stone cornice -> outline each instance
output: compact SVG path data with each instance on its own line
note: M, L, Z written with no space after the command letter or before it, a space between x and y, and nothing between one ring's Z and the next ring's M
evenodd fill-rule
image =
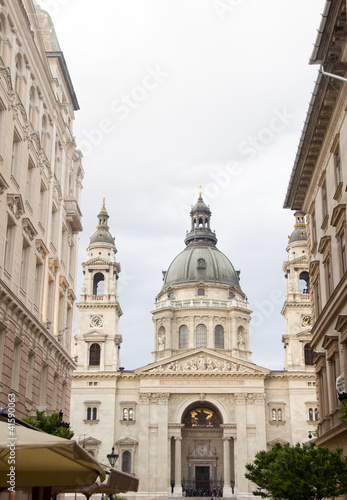
M286 379L292 378L299 379L297 378L303 379L308 378L306 379L315 380L315 373L313 372L298 372L292 371L294 372L286 371L274 371L269 373L270 374L266 376L266 379L279 379L277 378Z
M39 335L44 337L45 341L49 343L56 351L55 357L56 359L60 358L63 363L71 369L73 369L77 366L67 351L65 351L61 345L57 341L37 319L13 293L0 278L0 298L1 300L5 294L6 298L7 309L10 310L12 306L19 309L22 318L25 317L22 321L26 324L26 328L29 329L35 330Z

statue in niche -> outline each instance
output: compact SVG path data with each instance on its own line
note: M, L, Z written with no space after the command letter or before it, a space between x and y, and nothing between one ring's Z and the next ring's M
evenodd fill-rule
M239 349L245 349L245 345L244 336L242 331L239 331L238 334L238 345Z
M163 350L165 347L165 334L161 334L158 336L158 340L159 350Z

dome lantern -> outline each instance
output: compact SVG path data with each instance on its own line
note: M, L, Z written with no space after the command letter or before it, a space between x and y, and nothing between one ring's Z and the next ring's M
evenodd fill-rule
M288 243L294 243L292 242L302 241L306 242L307 240L307 227L305 221L305 213L300 211L296 211L294 215L295 217L295 221L294 230L290 236L289 235L289 239Z
M98 215L98 221L97 230L90 239L90 244L95 243L108 243L114 245L115 241L114 237L110 234L109 229L108 222L109 216L105 206L105 197L103 197L103 203L100 211Z
M207 245L216 245L217 239L214 232L210 229L210 225L211 213L210 209L203 200L200 185L199 197L196 204L192 208L190 213L191 219L191 231L187 235L185 239L185 245L199 244L203 241Z

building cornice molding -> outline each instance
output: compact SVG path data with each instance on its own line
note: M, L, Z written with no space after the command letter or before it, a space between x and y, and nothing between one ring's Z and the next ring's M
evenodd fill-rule
M76 364L68 352L63 349L54 336L49 333L42 323L40 323L37 319L13 293L4 282L0 278L0 296L1 300L6 295L6 309L14 311L18 308L20 312L15 314L20 315L22 319L21 322L26 324L26 330L30 329L37 332L35 333L44 337L44 343L49 343L56 351L55 357L60 359L63 364L71 370L76 368ZM11 316L15 316L14 312Z

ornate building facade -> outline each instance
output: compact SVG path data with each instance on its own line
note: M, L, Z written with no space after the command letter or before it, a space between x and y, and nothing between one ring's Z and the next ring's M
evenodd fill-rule
M345 456L347 452L346 430L339 418L339 409L340 403L337 391L337 385L340 392L340 398L344 400L347 396L345 381L347 376L347 283L346 238L347 123L346 119L347 99L347 33L346 2L342 0L326 1L325 7L310 63L321 65L310 104L285 201L285 208L304 211L308 218L308 242L313 310L312 344L317 381L319 412L318 436L317 443L326 445L332 448L342 446Z
M50 17L30 0L0 0L0 264L0 376L1 406L7 406L9 392L16 395L16 416L20 418L34 414L36 409L63 410L65 419L69 417L71 378L74 363L71 357L74 314L77 249L77 234L82 229L79 203L83 173L80 153L76 148L72 131L74 113L79 107L63 54L60 49Z
M252 497L252 485L244 478L245 464L253 460L257 451L270 448L276 441L293 443L307 441L316 428L317 410L315 380L310 343L311 304L309 291L307 233L303 214L296 214L296 225L287 245L288 260L283 266L287 276L287 297L282 311L286 321L285 346L285 370L271 371L252 362L249 338L251 314L246 296L240 285L239 275L228 258L216 248L217 238L210 225L211 212L200 196L190 213L191 227L185 238L185 248L173 261L164 274L164 281L156 299L152 313L154 325L154 343L153 360L149 365L130 371L121 367L119 350L122 339L117 328L122 312L118 301L117 279L121 269L115 258L116 252L115 241L109 230L108 216L104 203L98 217L97 231L92 235L83 267L83 284L79 305L79 325L76 340L77 368L73 375L71 425L86 449L103 463L113 445L119 457L116 467L140 478L138 494L128 493L126 498L182 496L223 493L224 497Z

